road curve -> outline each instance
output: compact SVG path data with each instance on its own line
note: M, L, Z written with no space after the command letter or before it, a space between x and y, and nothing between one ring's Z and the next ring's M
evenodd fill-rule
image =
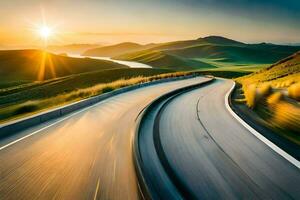
M171 199L180 199L184 198L193 199L300 199L300 170L259 140L235 119L227 110L224 103L225 94L232 88L233 81L219 79L207 86L184 93L168 99L156 106L151 113L145 116L146 118L139 128L142 136L140 140L141 155L144 160L152 159L154 161L145 167L144 172L146 177L145 182L154 198Z
M162 94L175 89L207 80L207 78L199 77L190 79L177 81L146 87L118 95L103 101L75 115L55 120L26 130L10 138L0 141L0 147L40 129L38 133L31 136L0 150L0 199L122 199L139 199L138 190L132 155L132 141L137 117L147 104ZM50 124L58 121L62 120L55 125L45 128Z

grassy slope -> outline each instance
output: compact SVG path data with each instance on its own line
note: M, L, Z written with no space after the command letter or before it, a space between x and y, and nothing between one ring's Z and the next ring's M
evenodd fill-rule
M145 45L141 45L136 43L126 42L127 43L122 43L114 45L97 48L87 50L81 55L88 56L92 56L109 57L113 57L118 55L127 53L141 50L153 47L153 44Z
M299 145L300 145L300 137L299 133L300 127L300 51L266 68L246 76L236 79L243 87L237 91L236 95L240 98L244 98L244 100L236 100L239 102L244 102L249 106L253 108L254 118L255 120L259 121L287 139ZM252 113L242 104L240 104L241 109L248 113Z
M88 88L93 87L96 85L107 84L122 79L127 79L144 76L145 77L172 72L171 70L140 68L129 68L125 69L119 69L105 70L93 72L83 73L46 81L27 84L0 89L0 120L8 119L17 115L24 114L27 112L16 113L16 110L21 106L34 104L34 110L29 109L28 112L31 112L67 103L68 102L76 100L81 96L75 92ZM75 96L69 95L69 94L74 92ZM66 97L63 95L68 95L71 97Z
M267 64L273 63L295 52L300 49L300 47L284 46L268 44L261 44L251 45L221 37L213 36L204 38L200 38L196 40L181 41L165 43L157 45L155 47L141 51L133 52L114 57L117 59L137 61L152 65L160 68L164 67L183 70L199 69L212 69L223 68L227 70L241 71L239 70L252 71L263 67Z
M203 69L207 69L214 68L214 66L200 61L195 61L195 60L173 55L168 54L163 51L155 50L145 50L143 51L138 51L140 52L126 54L122 56L115 57L116 59L125 60L132 60L143 63L147 64L156 68L166 68L176 70L192 70L201 68Z
M238 82L251 84L252 83L257 83L255 84L266 82L273 84L273 86L283 81L288 80L292 83L293 82L300 82L300 52L298 52L268 67L256 72L244 77L237 79Z
M92 71L105 70L103 69L125 68L129 67L108 61L96 60L87 58L83 59L79 58L73 58L46 53L42 51L38 50L11 50L9 51L0 51L0 74L1 78L0 83L0 88L15 84L34 81L38 80L38 74L42 71L44 72L44 79L49 79L54 77L54 74L51 70L51 65L54 70L56 77L60 77L75 74ZM45 61L45 70L39 70L41 69L43 57Z
M288 56L294 52L289 49L287 49L284 51L266 50L266 49L250 47L246 46L242 47L238 46L230 46L216 45L211 44L209 45L201 45L195 46L174 50L167 51L171 54L183 57L192 58L201 58L218 59L222 59L223 62L249 63L273 63L279 60Z
M126 79L139 76L150 76L162 73L170 72L170 70L155 69L141 68L130 68L126 69L120 69L104 70L93 72L83 73L46 81L42 82L38 82L30 84L26 84L15 87L0 89L0 105L3 106L12 103L14 104L23 102L29 100L33 100L47 98L55 96L59 94L69 92L78 89L89 87L101 83L108 83L122 78Z

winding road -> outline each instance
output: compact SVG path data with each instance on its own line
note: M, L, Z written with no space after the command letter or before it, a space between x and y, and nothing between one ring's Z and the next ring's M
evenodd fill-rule
M148 192L153 199L300 199L300 170L256 137L230 114L225 105L224 98L234 83L229 80L218 79L212 83L204 87L175 95L167 98L155 106L144 116L144 120L140 124L138 145L141 156L141 169Z
M17 139L36 132L37 133L6 147L0 150L0 199L10 200L21 199L99 199L139 199L138 190L132 156L132 140L136 124L136 119L139 114L152 100L165 93L177 88L207 80L207 78L199 77L190 79L153 85L117 95L79 112L29 129L17 134L12 137L0 142L0 147L9 144Z
M218 79L213 82L169 97L159 103L150 110L148 105L162 95L183 87L205 82L210 79L203 77L199 77L183 80L153 85L117 95L74 113L25 130L10 137L0 141L0 199L71 199L140 199L141 184L145 184L150 196L155 199L300 199L300 170L278 154L252 134L234 118L225 107L224 100L225 95L232 86L233 82L228 80ZM132 151L137 122L142 118L138 131L139 137L137 141L141 158L140 163L136 163ZM143 176L143 183L137 181L135 164L139 164L142 173L138 177ZM149 109L148 114L144 112L145 108Z

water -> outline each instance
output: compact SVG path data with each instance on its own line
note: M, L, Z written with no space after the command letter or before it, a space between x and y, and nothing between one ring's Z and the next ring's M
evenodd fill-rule
M149 65L137 62L129 61L116 60L109 57L105 57L89 56L83 56L74 54L70 54L70 56L68 53L69 58L70 57L81 58L88 58L102 60L110 61L120 64L125 65L131 68L153 68Z

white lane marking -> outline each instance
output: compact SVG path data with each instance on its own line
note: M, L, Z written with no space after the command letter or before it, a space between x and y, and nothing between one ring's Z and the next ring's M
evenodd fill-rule
M227 109L236 120L240 122L243 126L260 140L284 158L294 165L299 169L300 169L300 162L283 150L266 138L261 134L258 132L243 120L233 111L229 105L228 100L229 102L229 96L230 94L233 90L235 86L235 81L233 85L231 88L227 93L225 96L225 105Z
M11 142L1 147L0 146L0 151L16 143L21 141L38 133L59 123L74 116L91 108L97 106L102 103L106 101L105 100L90 106L78 111L71 114L51 124L42 128L31 133L25 136Z
M99 184L100 178L98 178L97 184L94 196L94 198L92 199L96 200L97 198L99 188Z

